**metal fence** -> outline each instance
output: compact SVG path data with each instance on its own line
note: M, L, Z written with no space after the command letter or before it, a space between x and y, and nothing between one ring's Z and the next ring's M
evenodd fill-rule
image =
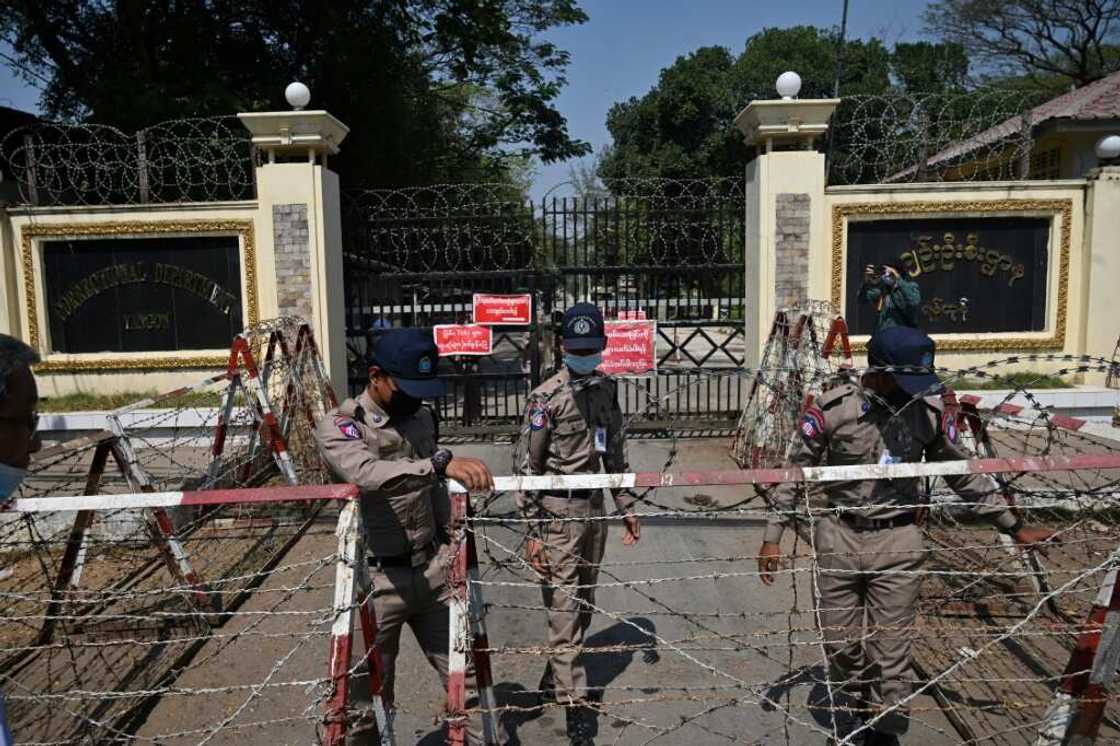
M249 134L235 116L210 118L171 120L129 134L106 125L41 123L13 129L0 143L0 162L5 173L14 177L22 203L39 206L150 204L254 199L255 195L254 155Z
M452 390L441 406L445 429L502 432L513 429L523 413L528 392L550 374L557 359L555 325L564 309L581 299L595 302L609 319L625 311L640 311L658 323L658 372L624 386L624 409L653 428L662 418L731 427L742 405L739 379L724 374L742 364L744 285L742 183L734 180L646 180L614 182L598 196L550 198L532 205L504 185L471 184L348 193L345 202L344 224L347 320L352 392L366 382L363 360L369 344L380 328L470 322L473 293L528 293L535 299L533 321L527 326L496 326L491 356L442 361Z

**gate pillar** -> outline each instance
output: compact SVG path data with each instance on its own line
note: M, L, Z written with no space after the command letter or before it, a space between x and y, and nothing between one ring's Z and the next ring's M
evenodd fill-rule
M255 172L258 206L258 277L256 281L263 318L298 315L310 322L334 391L347 392L346 326L341 225L341 205L338 176L326 166L328 157L336 154L349 129L326 111L291 111L240 113L238 117L250 132L255 149L261 154Z
M743 134L748 145L755 147L756 157L745 165L745 366L758 367L770 323L778 309L809 298L828 297L828 272L812 268L829 268L825 196L826 174L824 154L814 150L814 141L827 132L829 120L840 99L788 99L752 101L736 118L735 123Z

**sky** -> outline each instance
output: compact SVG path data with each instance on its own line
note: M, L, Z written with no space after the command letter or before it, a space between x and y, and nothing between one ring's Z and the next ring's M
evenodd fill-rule
M605 125L607 111L613 103L646 93L657 81L660 71L678 57L702 46L723 45L738 55L749 36L765 28L799 25L839 26L843 0L788 0L784 2L764 2L760 0L582 0L581 5L590 17L588 23L551 32L546 37L572 54L567 74L568 82L556 104L567 119L572 136L590 143L596 152L611 141ZM921 14L928 0L849 0L848 38L877 36L890 45L900 40L911 40L922 37ZM0 105L37 112L38 92L0 65ZM562 194L573 162L539 166L532 191L535 200L556 186L555 194Z

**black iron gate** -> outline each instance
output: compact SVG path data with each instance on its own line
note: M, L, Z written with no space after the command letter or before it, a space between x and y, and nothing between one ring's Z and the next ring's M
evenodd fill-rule
M451 393L441 404L444 431L480 433L508 432L517 425L529 391L551 372L557 358L553 328L564 308L582 299L597 303L608 318L639 311L658 322L658 374L629 380L623 388L624 407L648 427L724 428L734 423L743 403L739 374L743 359L743 200L741 183L729 180L612 182L612 193L575 198L550 198L537 205L527 204L505 186L478 184L348 194L344 219L348 348L351 356L351 392L359 390L365 381L363 358L369 342L384 328L470 322L473 293L528 293L534 297L534 321L527 327L495 327L493 354L479 358L445 359L440 363L451 382Z

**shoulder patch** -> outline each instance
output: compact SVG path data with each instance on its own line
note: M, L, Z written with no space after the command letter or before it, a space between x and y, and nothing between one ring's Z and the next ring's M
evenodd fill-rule
M548 422L548 411L546 406L542 403L535 403L530 407L529 414L530 430L537 431L544 429Z
M804 412L801 419L800 427L802 435L806 440L814 440L823 435L825 427L824 415L820 409L814 406L810 406Z
M343 436L349 440L361 440L361 434L355 422L348 417L336 415L334 419L336 425Z

